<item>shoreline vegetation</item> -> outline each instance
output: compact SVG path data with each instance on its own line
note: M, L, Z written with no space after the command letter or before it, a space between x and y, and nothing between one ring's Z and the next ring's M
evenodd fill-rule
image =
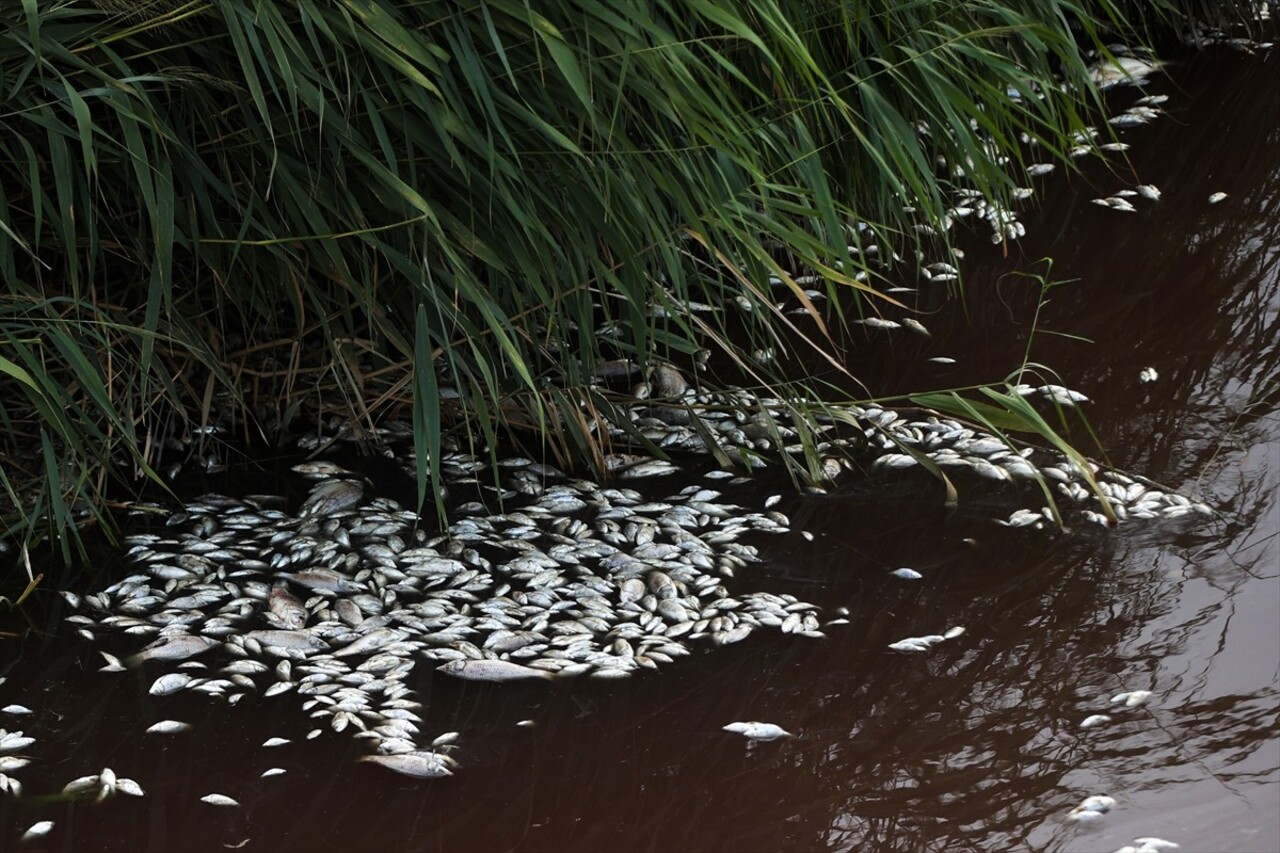
M638 391L662 398L674 375L710 391L736 383L784 404L790 421L811 425L840 404L794 370L796 351L810 349L836 370L850 324L877 319L901 276L947 264L958 198L981 201L994 242L1017 239L1019 187L1036 161L1071 168L1074 148L1098 149L1114 139L1087 131L1102 113L1102 88L1131 76L1147 60L1121 55L1117 44L1141 45L1260 17L1255 3L1162 0L1071 3L610 2L398 4L382 0L301 0L290 5L233 0L22 0L0 9L0 64L6 132L0 140L0 539L25 546L46 542L71 561L87 525L113 531L110 502L165 483L166 466L201 463L215 433L269 451L343 422L359 437L394 419L412 423L420 511L439 493L441 446L461 446L496 464L500 444L605 475L609 428ZM808 447L801 461L780 455L801 483L822 468ZM632 428L635 449L662 453Z

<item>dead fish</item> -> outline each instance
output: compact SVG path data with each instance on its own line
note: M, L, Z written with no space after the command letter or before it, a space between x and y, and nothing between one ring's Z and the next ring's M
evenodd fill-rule
M445 756L430 752L411 752L389 755L364 755L358 761L376 764L401 774L418 778L438 778L453 775L448 765L452 760Z
M308 477L328 477L351 476L352 472L332 462L321 460L317 460L292 466L291 470Z
M220 645L220 641L201 636L186 634L182 634L160 639L147 646L140 652L125 659L128 666L136 666L147 660L186 660Z
M1087 798L1083 801L1068 814L1067 820L1079 822L1086 822L1099 819L1115 805L1116 800L1108 796L1096 795Z
M1092 728L1111 722L1111 716L1104 714L1098 714L1094 715L1090 715L1080 722L1080 728Z
M4 713L17 716L22 715L28 715L34 713L31 709L19 704L12 704L0 709L0 713Z
M363 654L376 650L391 643L401 640L409 635L405 632L400 630L384 627L369 632L343 648L332 653L336 657L349 656Z
M287 772L284 768L270 768L264 771L260 774L260 778L267 778L273 776L285 774Z
M318 515L330 515L355 506L363 501L365 494L365 487L361 481L352 479L324 480L314 487L299 509L299 516Z
M912 330L927 337L931 337L931 334L927 328L920 322L912 318L905 318L901 321L903 325Z
M1227 198L1227 194L1224 192L1216 192L1208 197L1208 204L1216 204Z
M1117 694L1110 699L1110 704L1119 704L1123 703L1125 707L1136 707L1146 703L1153 694L1152 691L1141 690Z
M284 649L308 651L316 651L328 649L328 645L322 638L314 634L304 631L264 630L254 630L244 635L246 640L254 640L265 646L272 646Z
M54 822L50 820L43 820L32 825L21 837L21 841L26 841L47 835L53 828Z
M107 662L104 666L98 669L102 672L120 672L125 671L125 667L117 657L106 652L98 652Z
M749 739L765 741L791 737L791 733L774 724L753 721L749 722L736 722L723 726L723 730L741 734Z
M200 798L201 801L211 805L229 807L240 806L239 802L228 796L216 793L211 793Z
M280 628L287 630L297 630L303 628L306 622L308 612L301 602L289 592L283 581L273 587L268 597L268 607L271 615L270 621Z
M172 720L163 720L152 725L146 729L146 733L173 734L187 732L193 727L188 723Z
M440 735L432 741L431 746L433 748L455 744L460 737L460 733L456 731L451 731Z
M287 579L316 593L347 594L363 592L364 588L354 583L335 572L324 570L311 570L283 576Z
M123 777L117 777L114 787L114 790L129 796L140 797L145 796L145 792L135 780Z
M549 672L502 660L484 660L462 659L449 662L437 667L437 671L466 680L496 682L502 682L535 679L550 680L554 677Z
M17 751L35 743L35 738L24 736L22 731L10 732L0 729L0 754Z
M100 788L100 778L98 774L79 777L68 782L62 789L62 794L76 794Z
M900 568L890 572L893 576L907 580L915 580L922 579L923 575L917 571L909 568Z
M638 601L645 595L645 587L644 582L637 578L629 578L622 583L620 591L620 603L624 605L633 602Z
M261 746L270 748L285 745L291 743L290 739L278 737L273 737L266 740Z
M155 680L149 690L150 694L161 696L174 694L189 686L193 680L191 676L184 673L169 673Z

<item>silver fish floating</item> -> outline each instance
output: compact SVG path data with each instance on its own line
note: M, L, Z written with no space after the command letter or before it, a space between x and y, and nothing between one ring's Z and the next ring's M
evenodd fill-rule
M223 807L236 807L240 805L238 801L228 796L217 793L211 793L200 798L201 801L208 804Z
M376 764L401 774L417 778L439 778L453 775L449 765L456 765L453 759L441 754L432 752L411 752L389 755L364 755L357 761Z
M1067 820L1078 822L1086 822L1098 819L1108 812L1117 803L1114 798L1103 795L1093 795L1085 799L1068 814Z
M466 680L492 682L505 682L525 680L550 680L554 677L550 672L502 660L478 660L465 659L452 661L437 667L437 671Z
M783 738L792 737L791 733L774 724L755 721L749 722L736 722L723 726L722 730L740 734L751 740L768 741Z
M146 733L167 734L172 734L183 733L191 730L192 726L187 723L174 720L163 720L152 725L146 729Z
M162 638L144 648L142 651L125 659L128 666L135 666L147 660L185 660L203 653L213 648L222 645L220 641L201 636L181 634Z
M174 694L189 686L193 681L192 677L183 673L169 673L156 679L148 691L153 695L162 696Z
M51 831L55 824L50 820L44 820L36 823L27 829L21 837L22 842L45 836Z
M1153 691L1140 690L1117 694L1110 699L1110 704L1122 704L1128 708L1137 707L1146 703L1153 694Z

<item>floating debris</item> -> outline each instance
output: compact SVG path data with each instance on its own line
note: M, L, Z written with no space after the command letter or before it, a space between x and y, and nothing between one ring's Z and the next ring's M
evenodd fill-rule
M793 737L790 733L775 724L752 721L753 722L736 722L723 726L723 730L740 734L751 740L762 741L768 741L783 738Z
M1208 197L1208 204L1216 204L1227 198L1227 193L1223 192L1215 192Z
M1158 372L1153 367L1146 367L1141 370L1139 374L1139 382L1143 384L1149 384L1158 380Z
M950 365L956 363L956 359L950 357L940 356L938 357L932 357L928 359L929 362L942 365Z

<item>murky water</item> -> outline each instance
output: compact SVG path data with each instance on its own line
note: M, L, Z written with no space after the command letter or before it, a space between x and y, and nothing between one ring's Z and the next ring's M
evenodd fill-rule
M1112 463L1222 508L1224 517L1205 523L1142 523L1057 537L1007 530L987 521L986 507L1009 507L1010 495L963 493L960 513L945 513L938 486L926 478L817 498L790 498L781 508L816 537L761 541L768 561L752 570L754 584L852 613L822 641L765 633L626 681L487 686L416 674L413 682L427 701L423 733L459 730L461 768L452 779L417 783L353 761L363 750L345 733L302 740L312 726L293 697L250 698L233 708L200 696L151 697L145 676L97 673L97 651L33 608L36 626L5 620L2 698L35 708L35 718L0 720L37 737L21 800L0 796L0 845L7 849L37 819L56 820L54 832L28 849L89 850L309 850L414 849L997 850L1110 851L1140 836L1162 836L1189 850L1280 851L1280 143L1280 62L1218 53L1189 59L1149 90L1171 93L1170 117L1124 134L1138 180L1091 165L1084 176L1053 180L1018 258L970 246L965 304L928 319L933 338L893 337L892 364L854 362L878 393L999 380L1021 364L1040 287L1011 273L1052 254L1051 289L1028 353L1094 400L1085 410ZM143 784L146 798L70 803L42 800L69 780L106 766ZM1165 198L1134 216L1096 208L1087 199L1141 182L1158 183ZM928 655L894 655L887 643L957 625L968 633ZM797 737L753 746L720 728L737 719L774 721ZM1117 798L1113 811L1087 826L1063 818L1091 793ZM164 717L190 721L195 732L167 739L141 732ZM1109 710L1109 696L1138 689L1155 692L1148 706ZM224 810L198 800L212 791L236 797L244 807ZM1107 711L1110 725L1081 730L1084 717ZM913 583L887 575L901 565L925 574ZM1138 371L1155 367L1160 381L1139 385ZM288 747L262 748L271 735L293 738ZM948 368L924 362L936 354L960 360ZM1071 436L1084 445L1089 433L1073 421ZM1205 202L1215 190L1230 194L1220 205ZM272 765L287 774L258 779Z

